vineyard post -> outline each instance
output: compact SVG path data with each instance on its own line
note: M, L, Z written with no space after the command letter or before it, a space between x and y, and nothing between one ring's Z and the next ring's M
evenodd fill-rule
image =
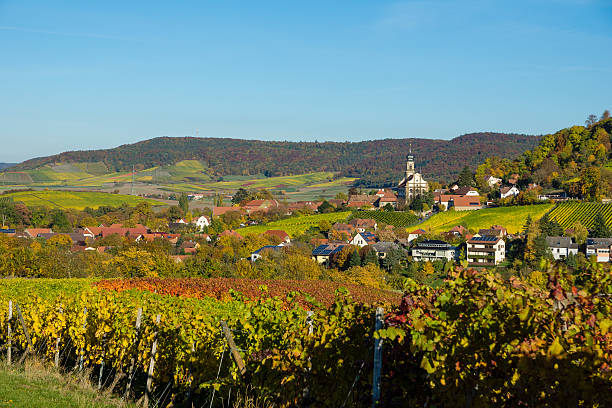
M83 368L84 358L84 352L83 348L80 349L79 364L79 370L80 372ZM84 315L83 329L87 328L86 327L87 312L87 308L85 307L84 306L83 317Z
M375 337L374 342L374 362L373 377L372 400L372 406L373 408L377 406L380 398L380 380L382 364L382 339ZM382 307L377 307L376 312L376 317L375 330L376 332L382 329L383 323L383 318L384 312Z
M8 307L8 318L7 322L8 328L8 335L7 342L8 340L7 357L7 361L8 365L11 365L12 355L12 333L11 322L13 315L13 304L12 300L9 300Z
M59 367L60 350L59 348L61 336L61 334L57 336L55 347L56 350L54 359L54 363L56 368ZM64 313L63 312L62 308L60 308L59 311L60 314Z
M24 353L19 361L19 363L23 362L25 359L28 353L33 351L33 347L30 336L24 321L19 305L16 303L15 305L18 317L25 335L28 345L25 352Z
M146 388L145 392L143 405L145 408L148 407L149 401L149 397L152 392L152 384L155 361L155 357L157 348L157 338L158 334L161 315L158 314L156 317L156 325L153 337L154 339L151 350L151 357L147 377Z
M102 356L102 358L99 371L98 385L98 389L99 391L102 387L102 381L104 369L104 364L105 366L104 360L106 351L103 351ZM105 350L106 340L106 334L105 334L102 341L102 349Z
M132 353L130 368L128 375L128 380L125 391L124 398L127 397L132 384L136 360L134 353ZM136 354L138 348L140 332L142 313L142 308L138 308L136 321L135 328L135 336L133 344L136 346Z
M246 372L246 367L242 358L236 346L231 332L227 324L224 320L221 320L222 329L227 341L234 359L235 360L241 375L244 375Z
M308 331L309 335L312 335L313 333L313 318L314 312L312 311L307 311L307 317Z

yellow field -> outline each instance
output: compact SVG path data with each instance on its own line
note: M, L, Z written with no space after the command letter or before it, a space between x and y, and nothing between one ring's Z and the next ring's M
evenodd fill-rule
M97 192L50 191L49 189L42 191L29 191L17 192L3 195L0 197L10 197L16 202L22 202L29 206L42 206L54 208L65 208L81 210L87 207L93 208L97 208L101 206L119 206L123 204L134 206L142 202L147 202L152 205L165 205L165 203L150 199L135 196Z
M341 222L347 219L351 212L338 212L297 217L294 217L283 220L272 222L264 225L260 225L243 228L236 230L242 235L258 234L269 230L278 229L283 230L292 236L294 236L302 233L314 226L316 227L320 221L325 220L329 221L330 223Z
M422 223L408 229L422 228L427 231L438 232L442 232L450 230L453 226L464 225L469 229L476 230L483 228L488 228L492 225L499 225L503 226L511 233L517 233L521 231L529 215L533 219L538 219L555 206L552 204L542 204L538 205L489 208L470 211L448 211L434 215Z

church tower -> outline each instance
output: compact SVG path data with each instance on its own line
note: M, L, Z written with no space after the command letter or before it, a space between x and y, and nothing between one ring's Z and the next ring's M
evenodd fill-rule
M398 198L400 202L407 203L415 197L428 191L428 184L422 177L420 173L416 172L415 167L415 160L411 146L409 152L406 156L406 165L405 176L398 186Z
M406 157L407 161L406 166L406 171L405 176L407 180L411 175L415 174L414 157L411 150L411 146L410 145L410 150Z

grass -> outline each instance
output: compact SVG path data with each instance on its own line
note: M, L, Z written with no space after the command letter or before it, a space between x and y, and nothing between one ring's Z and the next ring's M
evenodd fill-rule
M447 211L434 215L422 223L414 225L408 229L421 228L427 231L438 232L442 232L447 231L455 226L464 225L469 229L476 230L483 228L488 228L492 225L499 225L503 226L511 233L517 233L521 231L528 216L534 219L538 219L555 206L552 204L539 204L541 205L520 206L489 208L479 210L467 211Z
M271 229L279 229L283 230L292 236L299 235L312 227L316 227L320 221L325 220L329 221L331 223L345 221L352 212L338 212L295 217L269 223L264 225L260 225L243 228L238 230L241 235L258 234Z
M120 206L124 204L131 206L135 206L140 203L146 202L152 205L166 205L159 201L135 196L105 193L101 192L82 192L45 190L43 191L27 191L11 193L3 195L2 197L10 197L17 202L22 202L29 206L44 206L54 208L66 208L82 210L86 207L95 208L102 206Z
M0 364L0 407L37 407L54 408L77 407L136 407L136 404L123 402L118 398L107 393L100 393L86 378L73 375L62 374L57 370L49 368L36 360L25 361L24 366L9 366L4 363Z

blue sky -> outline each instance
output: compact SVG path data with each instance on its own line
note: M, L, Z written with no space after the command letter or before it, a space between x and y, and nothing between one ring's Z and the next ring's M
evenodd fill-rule
M71 150L112 147L154 137L195 135L273 140L314 140L353 141L382 138L419 137L449 139L467 132L496 131L541 134L584 122L587 115L612 107L612 0L448 1L227 1L52 1L0 0L0 161L10 162Z

